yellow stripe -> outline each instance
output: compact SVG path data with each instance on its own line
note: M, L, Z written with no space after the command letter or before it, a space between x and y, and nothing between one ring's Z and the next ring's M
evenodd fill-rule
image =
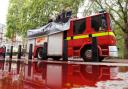
M114 33L112 32L104 32L100 33L92 34L92 37L96 37L103 36L111 35L115 37Z
M104 36L108 35L108 32L104 32L100 33L92 34L92 37Z
M92 38L93 37L105 36L110 35L115 37L114 33L112 32L100 32L102 33L98 33L92 34ZM73 39L80 39L85 38L89 38L89 35L81 35L79 36L73 36ZM66 40L71 40L71 37L67 37Z
M115 37L115 34L113 32L109 32L109 36L110 35Z
M71 40L71 37L67 37L66 40Z
M87 35L82 35L80 36L74 36L73 39L77 39L86 38L90 37Z

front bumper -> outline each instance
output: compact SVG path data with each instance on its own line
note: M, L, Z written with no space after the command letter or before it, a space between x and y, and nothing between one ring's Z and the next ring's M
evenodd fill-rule
M117 46L109 46L109 56L112 57L118 57L118 51Z

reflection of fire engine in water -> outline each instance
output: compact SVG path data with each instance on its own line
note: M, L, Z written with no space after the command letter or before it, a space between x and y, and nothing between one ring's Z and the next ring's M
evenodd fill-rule
M45 89L54 89L71 88L85 86L91 86L95 87L97 82L102 81L110 80L112 79L116 79L116 76L118 72L118 67L111 66L95 65L88 65L70 64L58 64L48 63L42 62L38 63L34 62L36 63L29 63L29 66L26 66L25 68L24 83L27 88L26 89L34 88L34 89L38 87L38 89L41 89L42 86Z
M85 60L83 61L93 61L92 58L92 50L91 50L93 45L92 42L92 38L95 37L97 38L98 45L97 46L98 50L98 54L100 61L104 59L106 57L116 57L118 56L117 52L116 41L114 33L112 32L111 23L109 15L109 13L104 12L92 16L84 17L86 18L77 19L77 18L69 20L67 23L59 24L61 23L52 22L47 25L42 27L38 29L30 30L28 30L28 46L32 43L34 48L33 53L34 51L34 57L40 59L46 59L50 57L57 60L61 58L65 59L69 57L81 57ZM66 24L70 23L69 24L69 25ZM68 26L70 27L65 27Z

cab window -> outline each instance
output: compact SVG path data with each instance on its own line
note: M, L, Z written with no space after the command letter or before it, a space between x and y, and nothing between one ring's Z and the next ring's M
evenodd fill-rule
M74 34L76 35L77 34L81 34L85 31L86 27L86 19L84 19L86 18L74 21L74 27L73 25L74 29Z
M99 15L91 17L91 27L96 31L105 31L107 27L107 22L105 14L100 14L102 15Z

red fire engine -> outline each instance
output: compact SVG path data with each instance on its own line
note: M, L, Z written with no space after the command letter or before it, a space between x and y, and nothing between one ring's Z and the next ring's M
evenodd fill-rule
M92 42L92 38L96 36L98 45L97 43L99 61L103 60L106 57L116 57L118 56L118 52L116 44L116 39L111 27L111 23L109 15L110 14L106 12L102 12L94 15L83 18L76 18L68 20L68 22L66 23L62 23L50 22L49 24L37 29L29 30L28 31L28 46L31 44L33 44L33 49L34 57L40 59L46 59L50 57L56 60L60 59L62 57L63 59L67 59L69 57L81 57L85 60L83 61L93 61L92 56L92 50L91 50L93 45Z

